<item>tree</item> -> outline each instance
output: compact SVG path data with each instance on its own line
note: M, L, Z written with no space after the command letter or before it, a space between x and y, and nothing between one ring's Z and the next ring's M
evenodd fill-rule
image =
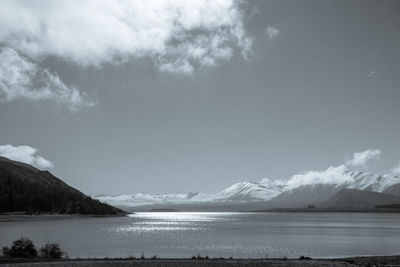
M45 258L49 258L58 259L62 257L64 253L63 252L60 248L58 243L50 243L42 246L40 250L40 256Z
M15 240L12 245L11 248L7 247L3 247L3 255L7 257L20 258L32 258L37 256L37 251L32 241L26 238L20 238L22 239Z

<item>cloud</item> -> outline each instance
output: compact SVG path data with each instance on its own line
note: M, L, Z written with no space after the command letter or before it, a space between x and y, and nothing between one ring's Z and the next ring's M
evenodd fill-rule
M372 160L379 159L381 154L381 150L378 149L374 150L369 149L362 152L357 152L353 154L352 158L346 161L346 165L350 166L359 167L366 167L368 162Z
M13 48L2 48L0 51L0 100L11 102L20 99L25 99L31 101L39 101L50 100L60 105L66 106L70 111L75 111L85 106L91 106L95 103L85 100L85 96L73 87L69 87L62 82L58 75L52 73L46 69L42 68L25 57L21 56Z
M144 1L136 0L68 0L41 0L37 1L15 0L1 0L0 5L0 47L1 51L0 82L0 96L3 100L12 101L19 99L27 99L32 101L51 100L66 106L71 110L77 110L86 106L93 106L77 88L67 86L58 75L42 67L46 59L52 57L69 63L81 68L92 67L97 68L107 64L118 64L140 58L150 58L160 72L171 72L192 75L195 71L212 67L231 58L236 54L240 54L246 61L250 59L253 39L247 33L244 26L243 0L148 0Z
M346 182L352 180L352 177L348 173L347 166L343 165L329 167L329 168L323 171L309 171L302 174L297 174L288 180L287 184L289 188L295 188L299 186L305 185L318 184L337 184Z
M196 69L213 66L232 57L234 50L238 49L245 58L251 48L252 39L247 35L243 25L242 2L234 0L198 0L194 1L180 0L149 0L145 1L131 0L87 0L83 1L73 0L68 1L56 0L26 1L20 0L2 0L0 4L0 42L37 61L52 55L83 66L99 66L106 63L117 63L140 57L150 57L161 71L169 71L189 73Z
M400 176L400 161L397 165L392 168L392 172L395 176L396 175Z
M268 26L266 30L266 32L269 38L272 39L276 38L279 34L280 32L277 28L270 26Z
M37 149L29 146L15 146L11 145L7 144L9 145L1 145L0 148L0 156L6 157L12 160L14 160L29 164L34 166L40 169L44 169L53 168L54 164L53 163L38 155L37 154Z
M368 76L370 78L371 78L376 75L377 72L375 71L371 71Z
M332 166L322 171L314 171L314 170L292 176L287 182L288 188L294 188L302 185L323 184L339 184L344 183L348 181L352 181L352 178L349 174L349 167L366 167L368 162L375 159L379 159L382 151L378 149L374 150L369 149L365 151L353 153L352 157L345 162L347 163L336 166ZM399 165L394 168L392 172L396 174L400 174L400 162Z

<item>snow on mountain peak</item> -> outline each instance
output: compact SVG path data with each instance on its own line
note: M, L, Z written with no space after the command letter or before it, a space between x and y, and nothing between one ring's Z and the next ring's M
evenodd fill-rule
M268 178L264 178L259 182L240 182L233 185L216 194L213 200L235 201L233 200L240 201L268 200L269 200L282 192L284 188L280 185L276 184Z
M249 201L264 201L272 198L284 191L284 187L280 184L275 184L274 181L265 178L258 182L239 182L215 194L193 193L180 193L174 194L170 193L164 194L154 194L138 193L130 195L106 196L102 195L97 197L97 199L112 205L121 206L134 206L161 203L188 203L234 201L244 202Z
M381 175L364 172L356 171L348 171L348 175L352 176L352 181L346 182L341 185L347 188L352 189L364 190L378 192L383 192L390 187L396 184L400 184L400 178L396 176L388 174Z
M292 181L273 180L265 178L258 182L238 182L223 190L215 194L195 193L180 193L152 194L140 193L129 195L107 196L98 196L97 199L112 205L121 206L133 206L166 203L185 203L224 202L229 201L236 202L267 201L290 189L291 191L301 187L315 187L322 184L331 185L337 188L343 188L354 189L378 192L385 192L393 186L400 183L400 177L388 174L382 175L349 170L339 165L340 168L331 168L324 172L310 172L301 177L301 175L295 176L296 180ZM341 175L345 175L344 179Z

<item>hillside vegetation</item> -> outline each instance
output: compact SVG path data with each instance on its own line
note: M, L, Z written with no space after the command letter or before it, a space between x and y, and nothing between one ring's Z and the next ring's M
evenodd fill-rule
M93 199L68 185L47 171L42 171L37 169L30 165L0 157L0 212L17 212L40 213L88 214L103 215L116 215L126 213L122 210Z

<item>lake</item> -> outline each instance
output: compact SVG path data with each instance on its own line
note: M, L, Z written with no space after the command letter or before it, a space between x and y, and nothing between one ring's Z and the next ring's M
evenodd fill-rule
M298 257L302 255L321 258L369 255L387 255L400 254L400 214L386 213L280 213L174 212L157 212L147 213L143 212L124 217L71 217L63 219L49 219L0 222L0 246L9 245L14 240L22 236L32 239L38 247L47 242L56 242L68 253L69 257L140 257L142 253L147 257L155 255L162 257L188 257L197 256L247 258L276 257Z

